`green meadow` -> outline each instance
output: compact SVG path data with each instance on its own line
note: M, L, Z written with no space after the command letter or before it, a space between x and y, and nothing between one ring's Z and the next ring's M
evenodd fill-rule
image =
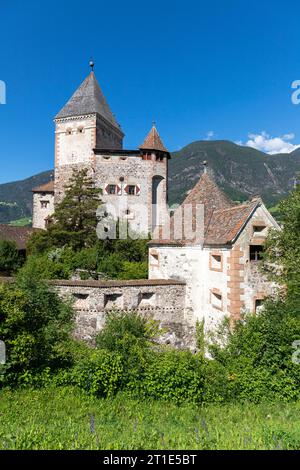
M243 404L213 405L199 407L189 404L178 406L172 403L157 401L139 402L120 394L111 399L102 399L92 398L74 388L49 388L51 389L9 391L4 389L0 393L0 449L29 449L33 450L44 449L70 450L75 449L127 450L144 449L150 450L159 449L201 449L205 450L224 449L279 449L300 449L300 403L253 404L247 403Z

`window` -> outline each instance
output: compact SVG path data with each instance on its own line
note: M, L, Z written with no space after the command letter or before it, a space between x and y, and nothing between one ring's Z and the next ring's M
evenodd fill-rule
M88 300L89 296L88 294L78 293L74 293L73 296L75 300L75 308L79 310L85 310L89 308L89 302Z
M116 194L116 185L110 184L108 188L108 194L112 194L110 195Z
M213 307L219 310L223 310L223 302L222 295L217 289L213 289L211 292L211 303Z
M71 135L72 133L72 129L70 128L69 127L66 131L66 135Z
M129 185L125 185L124 190L127 195L134 195L139 196L141 192L141 186L140 184L132 185L134 184Z
M262 245L250 245L249 250L249 255L250 261L259 261L262 259L263 247Z
M255 299L255 313L259 313L263 308L263 304L264 300L262 299Z
M128 195L135 195L135 186L133 185L128 185L128 189L127 191Z
M159 266L159 257L158 253L154 252L150 252L150 262L151 266Z
M210 256L210 270L219 272L223 271L223 258L221 253L211 253Z
M104 297L104 306L106 309L123 308L123 294L119 293L115 293L117 294L105 294Z
M41 208L43 209L48 207L50 203L49 201L41 201Z
M84 128L83 127L79 127L77 130L78 133L81 134L84 132Z
M254 225L253 228L253 233L254 235L258 234L262 234L263 231L264 233L264 231L266 227L267 226L260 225L258 226Z
M153 293L140 293L139 296L139 307L145 307L154 306L155 304L155 294Z

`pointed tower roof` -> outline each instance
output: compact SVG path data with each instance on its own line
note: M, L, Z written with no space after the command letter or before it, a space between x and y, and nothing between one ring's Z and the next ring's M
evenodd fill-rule
M217 210L232 208L235 204L223 191L216 183L210 175L205 171L201 176L198 182L194 187L188 194L186 198L183 203L183 205L190 204L194 206L197 204L203 204L207 212L211 212Z
M162 141L154 124L148 135L141 146L140 145L140 149L151 150L155 150L169 153Z
M55 119L63 118L88 114L92 114L96 113L100 115L111 124L115 127L120 128L120 127L110 109L97 80L93 70L90 73L60 112L56 115Z

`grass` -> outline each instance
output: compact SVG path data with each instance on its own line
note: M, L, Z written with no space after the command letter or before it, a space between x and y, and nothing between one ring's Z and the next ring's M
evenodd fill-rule
M153 402L139 402L120 395L112 399L99 399L89 398L73 388L39 390L0 391L0 449L55 449L59 450L76 449L132 450L145 449L149 450L164 449L300 449L300 403L285 404L281 403L256 405L248 404L214 405L199 407L188 404L179 407L171 403Z
M9 225L17 227L21 227L30 226L32 222L32 219L28 217L24 217L26 218L23 218L13 221L10 222Z

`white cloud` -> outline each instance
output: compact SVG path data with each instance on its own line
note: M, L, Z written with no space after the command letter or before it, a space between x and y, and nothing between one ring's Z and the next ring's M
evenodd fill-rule
M241 145L245 145L251 147L269 154L285 153L289 153L300 147L300 144L294 144L289 141L294 140L295 136L293 133L288 133L284 135L277 137L273 137L268 134L264 131L259 134L252 134L252 133L248 135L249 139L246 143L240 143Z
M215 132L213 131L208 131L206 135L206 139L204 140L210 140L215 136Z

